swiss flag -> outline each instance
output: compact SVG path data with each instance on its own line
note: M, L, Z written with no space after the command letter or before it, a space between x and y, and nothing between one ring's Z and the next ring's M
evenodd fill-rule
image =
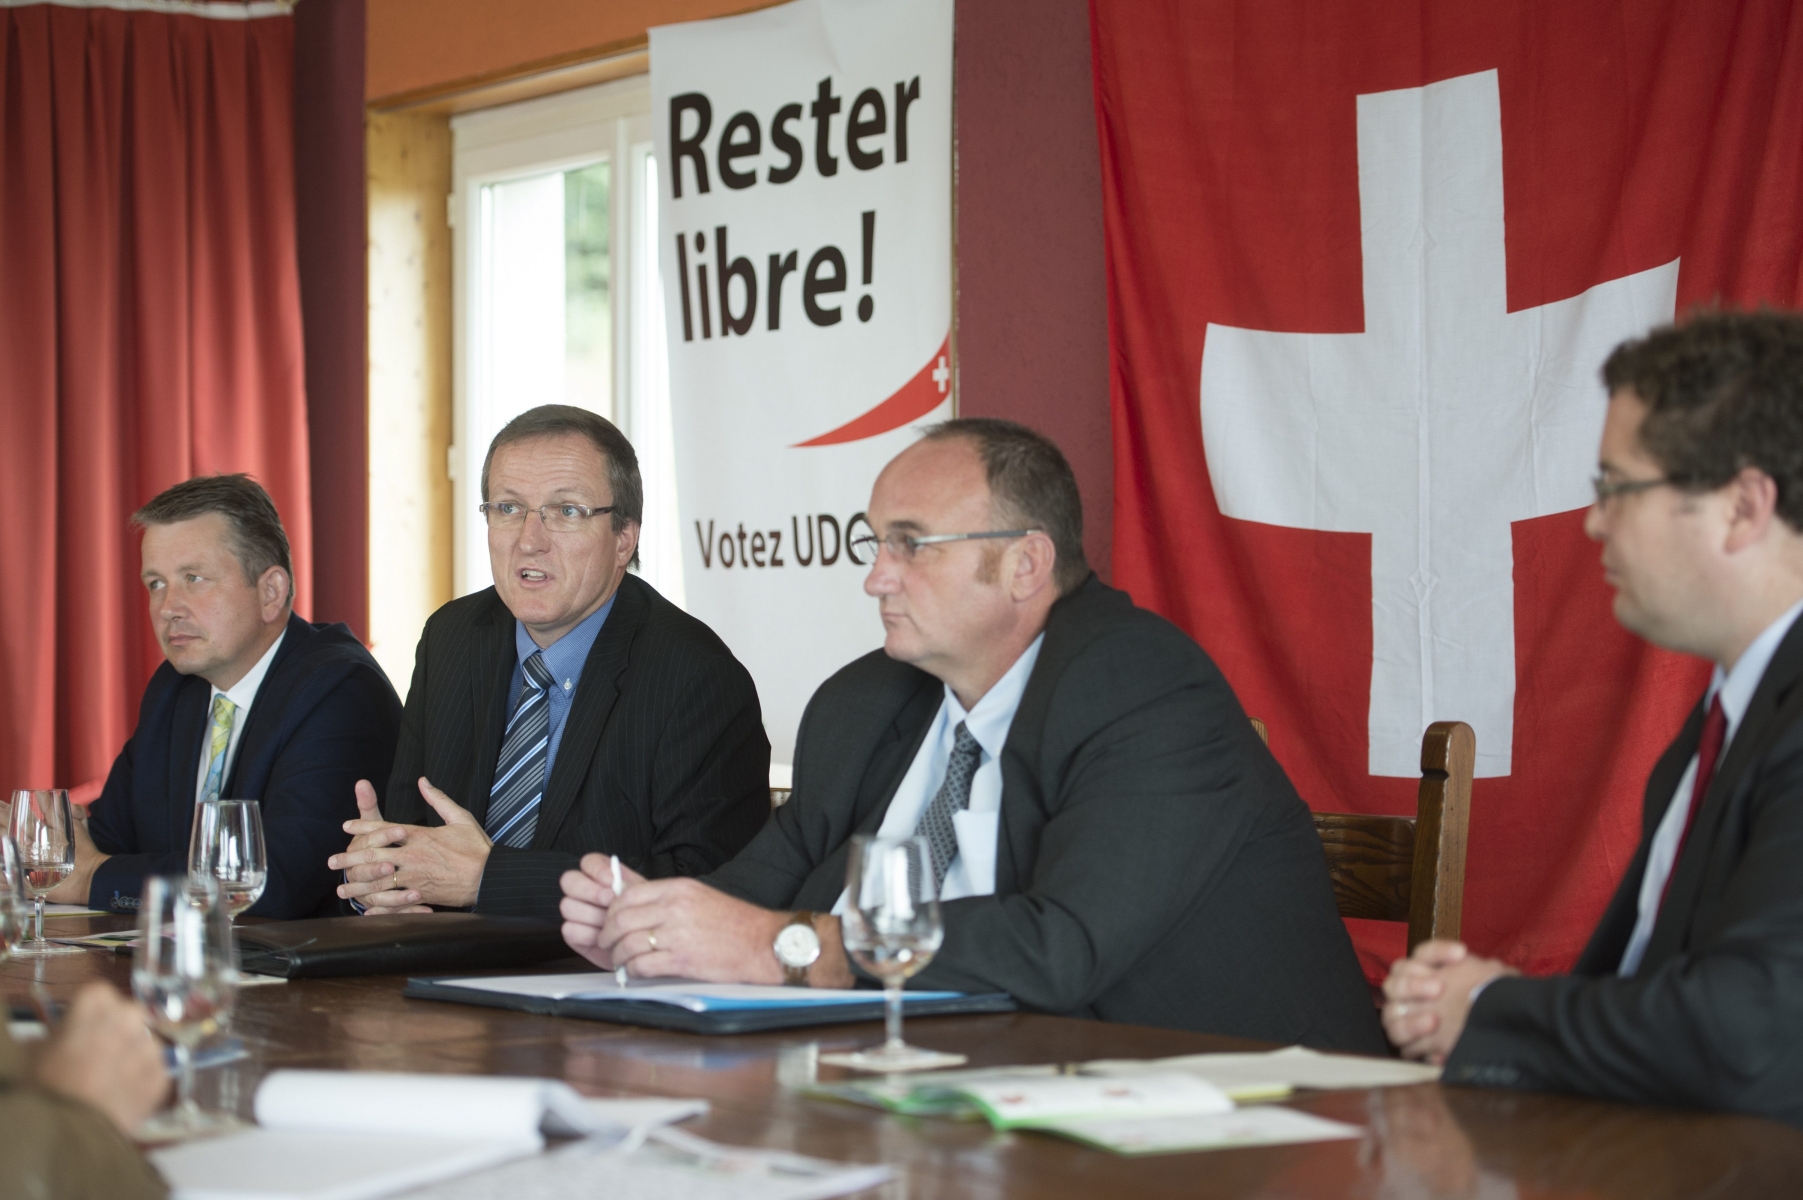
M1523 2L1406 5L1378 0L1093 0L1095 63L1108 253L1116 471L1115 582L1192 633L1220 664L1304 797L1318 810L1412 813L1415 797L1411 747L1432 719L1470 720L1479 734L1463 924L1468 942L1537 973L1568 968L1635 850L1645 776L1706 684L1708 664L1652 649L1619 628L1582 522L1605 400L1596 373L1612 344L1701 304L1803 306L1803 24L1790 3ZM1400 926L1353 930L1372 977L1404 949Z

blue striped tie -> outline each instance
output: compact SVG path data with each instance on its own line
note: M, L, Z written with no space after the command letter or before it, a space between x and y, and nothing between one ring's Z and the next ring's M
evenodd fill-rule
M493 786L486 822L487 833L496 844L518 848L529 847L535 831L537 816L546 783L546 764L550 730L548 693L554 682L540 651L535 651L524 663L525 683L517 706L508 725Z

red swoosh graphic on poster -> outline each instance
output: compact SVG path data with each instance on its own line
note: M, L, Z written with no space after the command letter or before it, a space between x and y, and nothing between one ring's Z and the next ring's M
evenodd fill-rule
M801 447L835 445L864 439L894 430L931 412L949 395L949 333L947 338L916 375L889 397L863 414L829 432L795 445Z

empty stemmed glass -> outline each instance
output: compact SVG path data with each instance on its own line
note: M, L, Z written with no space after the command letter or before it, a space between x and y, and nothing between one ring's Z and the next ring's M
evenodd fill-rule
M258 801L211 798L196 804L193 816L188 862L190 887L208 878L216 881L230 922L254 904L266 888L268 871L267 854Z
M33 939L13 948L16 957L40 957L81 953L78 947L53 944L43 937L45 897L55 886L72 873L75 863L75 815L66 789L20 790L12 791L9 831L17 853L25 887L35 901L35 933Z
M845 948L860 966L884 980L886 1005L886 1040L882 1046L833 1059L864 1070L905 1071L953 1065L963 1058L909 1046L902 1038L903 982L929 964L943 940L943 927L929 847L924 836L896 838L856 835L851 842L847 873L848 905L841 924Z
M22 866L10 834L0 832L0 962L7 958L25 935L27 927L27 905Z
M193 1053L199 1043L222 1027L234 1004L237 981L230 918L217 881L210 878L154 877L145 880L132 973L133 993L150 1015L152 1028L173 1045L178 1067L177 1104L147 1121L138 1135L149 1142L174 1140L235 1129L241 1123L231 1115L202 1109L193 1098Z

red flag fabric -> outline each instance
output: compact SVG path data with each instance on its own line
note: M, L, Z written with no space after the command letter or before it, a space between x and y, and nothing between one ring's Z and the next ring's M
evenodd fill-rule
M1220 664L1306 800L1318 810L1411 814L1417 786L1409 751L1432 719L1472 721L1481 754L1470 827L1463 933L1474 947L1540 973L1568 968L1634 851L1646 773L1704 688L1708 665L1651 648L1618 627L1583 520L1605 398L1596 372L1612 344L1700 304L1803 306L1803 14L1785 0L1720 3L1505 0L1417 6L1377 0L1092 0L1108 265L1116 492L1114 582L1191 632ZM1354 935L1373 979L1404 949L1401 927L1355 921Z
M298 609L310 612L311 542L301 330L295 248L292 151L292 19L276 4L232 4L222 17L51 5L0 8L0 509L0 783L9 788L81 785L103 777L133 726L143 685L162 658L149 628L130 513L157 492L195 474L248 470L269 490L283 518L295 558Z

